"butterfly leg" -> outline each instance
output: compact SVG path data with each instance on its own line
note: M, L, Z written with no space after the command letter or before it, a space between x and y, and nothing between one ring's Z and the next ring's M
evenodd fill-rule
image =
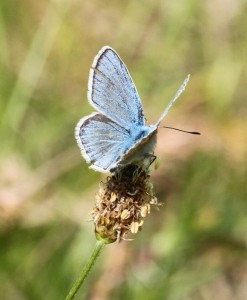
M147 161L147 167L149 168L157 158L157 156L156 156L152 153L146 153L144 156L144 164L146 159Z
M115 174L119 172L122 174L127 172L128 174L136 172L136 170L140 168L142 163L147 169L153 164L157 157L152 153L145 153L143 156L143 160L139 161L139 163L131 163L124 165L126 164L120 164L116 167L111 169L110 172ZM140 163L141 161L141 165Z

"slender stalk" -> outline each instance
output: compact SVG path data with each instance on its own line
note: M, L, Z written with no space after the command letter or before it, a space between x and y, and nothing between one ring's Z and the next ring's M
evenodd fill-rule
M86 278L88 276L89 272L94 264L101 251L106 243L102 240L98 240L92 253L88 261L84 267L81 273L76 281L73 285L68 294L65 300L69 300L73 299Z

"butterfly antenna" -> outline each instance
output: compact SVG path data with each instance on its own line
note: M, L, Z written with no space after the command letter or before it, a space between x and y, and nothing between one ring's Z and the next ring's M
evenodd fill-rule
M166 128L179 131L187 133L196 135L200 135L202 133L193 131L188 131L172 127L168 126L161 126L158 128Z
M165 116L166 116L174 102L176 101L185 89L185 88L188 83L190 78L190 74L188 74L184 81L173 98L168 105L159 119L155 125L155 126L159 127L158 126Z

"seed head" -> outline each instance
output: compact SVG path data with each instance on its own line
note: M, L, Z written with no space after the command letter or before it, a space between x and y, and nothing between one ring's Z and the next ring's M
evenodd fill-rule
M153 194L153 186L150 181L150 174L149 169L150 163L148 166L143 163L142 165L130 164L118 170L111 176L107 177L106 182L102 183L96 196L95 205L91 213L95 226L96 237L110 243L124 239L126 235L130 233L135 234L140 231L143 225L145 217L150 214L151 206L158 205L157 199Z

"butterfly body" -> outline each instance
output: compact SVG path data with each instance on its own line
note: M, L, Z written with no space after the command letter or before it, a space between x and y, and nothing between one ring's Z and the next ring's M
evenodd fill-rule
M122 160L122 164L128 164L137 161L141 160L147 155L152 154L156 145L157 137L157 128L153 126L147 126L148 128L148 134L146 131L146 135L142 136L137 140L133 141L132 146L126 152L123 156Z
M78 144L81 150L82 155L88 163L93 163L90 167L97 171L106 172L113 172L117 168L135 161L142 160L148 154L152 154L156 143L158 125L167 113L173 103L183 91L188 81L188 76L158 121L155 125L147 125L145 120L140 98L133 81L125 65L118 55L112 48L105 46L99 52L95 58L92 65L89 76L88 91L88 98L89 102L98 112L92 114L81 119L76 126L75 135Z

